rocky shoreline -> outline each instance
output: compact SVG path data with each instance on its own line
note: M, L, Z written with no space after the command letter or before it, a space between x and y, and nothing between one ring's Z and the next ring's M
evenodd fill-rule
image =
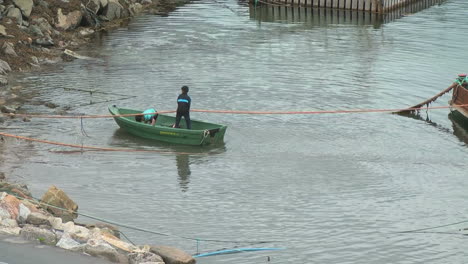
M45 66L75 59L77 57L75 52L89 43L99 32L117 28L138 14L147 13L158 15L166 15L178 6L188 3L190 0L0 0L0 112L5 113L14 113L20 110L25 98L21 98L21 87L12 85L12 72L30 72L42 70ZM178 249L166 246L134 245L120 240L120 233L116 227L101 223L86 225L75 222L78 206L61 190L53 186L46 192L40 201L33 200L26 186L7 182L4 173L0 172L0 234L14 235L43 244L50 245L99 257L118 263L187 264L195 263L195 259L188 254ZM0 125L6 121L5 116L0 116ZM58 210L43 203L66 209ZM0 137L0 145L5 144L4 139Z
M18 101L18 87L9 87L11 82L10 72L26 72L39 70L44 66L74 59L73 53L83 47L102 31L110 30L117 28L126 23L133 17L142 13L148 13L158 15L166 15L180 6L189 2L191 0L0 0L0 110L4 113L14 112L22 106Z
M135 245L120 240L120 232L118 228L107 223L83 224L75 222L79 206L61 190L52 185L39 201L34 200L28 190L23 186L0 181L0 234L20 236L24 239L47 245L56 246L68 250L106 259L106 260L117 263L142 264L192 264L197 262L192 256L176 248L156 245Z

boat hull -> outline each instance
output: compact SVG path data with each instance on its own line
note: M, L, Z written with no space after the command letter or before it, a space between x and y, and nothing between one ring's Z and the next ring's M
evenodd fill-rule
M466 86L468 85L468 84L464 83L462 84L464 85L457 85L454 89L452 95L452 99L449 103L451 107L450 109L453 115L453 116L457 121L462 122L463 126L468 124L468 90Z
M134 116L127 117L115 116L114 119L121 128L132 135L153 140L175 144L190 145L205 145L216 144L222 142L227 128L226 126L210 123L194 120L192 120L192 129L187 129L183 128L186 121L182 120L181 128L172 128L172 126L175 122L175 117L159 114L155 126L138 122L136 122ZM109 106L109 112L113 115L121 115L142 113L142 111L138 110L119 108L115 106Z

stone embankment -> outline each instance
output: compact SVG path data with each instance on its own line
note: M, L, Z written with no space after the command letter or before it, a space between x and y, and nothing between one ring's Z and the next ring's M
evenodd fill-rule
M14 235L43 244L56 246L68 250L103 258L116 263L143 264L195 264L195 259L181 250L167 246L135 245L120 240L120 233L117 227L105 223L87 224L80 224L76 222L78 206L61 190L53 186L44 194L40 202L36 202L25 187L0 181L0 234Z

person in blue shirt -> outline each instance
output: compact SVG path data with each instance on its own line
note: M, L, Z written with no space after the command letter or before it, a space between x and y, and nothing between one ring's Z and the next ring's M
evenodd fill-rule
M135 116L135 120L138 122L143 122L147 124L149 123L153 126L155 125L158 115L156 110L153 108L151 108L146 110L142 113L144 115L139 115Z
M187 86L183 86L182 85L181 90L182 93L178 96L177 100L178 108L177 106L176 117L176 121L173 127L178 128L182 117L184 117L184 118L186 122L186 129L191 129L190 110L191 103L191 99L188 95L189 87Z

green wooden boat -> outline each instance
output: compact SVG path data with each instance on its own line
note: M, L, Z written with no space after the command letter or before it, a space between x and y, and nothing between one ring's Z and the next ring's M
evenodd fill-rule
M182 120L180 124L181 128L172 128L172 126L175 122L175 117L162 114L159 114L155 125L153 126L135 121L135 117L133 116L124 117L120 116L115 116L114 118L118 125L127 132L136 136L170 143L188 145L207 145L222 142L227 128L227 126L194 120L192 120L192 129L184 129L185 124L185 120ZM108 107L109 111L112 115L121 115L142 113L142 110L137 110L120 108L114 105Z

